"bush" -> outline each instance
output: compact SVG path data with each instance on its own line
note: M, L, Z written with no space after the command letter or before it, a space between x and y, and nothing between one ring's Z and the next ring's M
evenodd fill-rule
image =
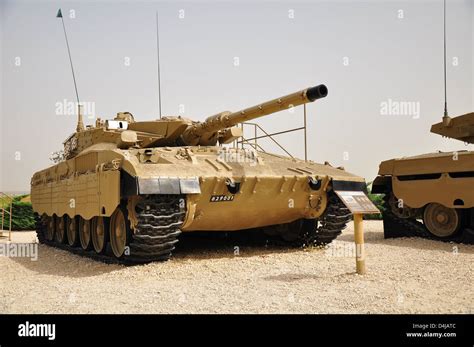
M12 216L13 214L12 223L12 230L35 230L35 223L34 214L31 202L24 202L20 201L26 196L15 196L12 203ZM4 228L5 230L9 228L9 217L7 214L4 221ZM6 211L10 212L10 204L6 204L5 209Z
M367 185L368 196L369 198L380 211L382 212L384 211L383 202L384 195L382 194L372 194L371 191L372 186L372 182L368 182ZM382 218L381 212L377 214L369 214L364 216L364 219L371 220L381 220Z

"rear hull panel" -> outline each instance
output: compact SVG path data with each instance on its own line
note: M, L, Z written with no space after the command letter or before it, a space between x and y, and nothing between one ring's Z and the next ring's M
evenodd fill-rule
M40 215L45 214L50 216L54 215L61 216L68 215L69 217L80 216L87 220L95 216L99 216L110 217L120 202L120 171L106 171L75 176L62 180L49 182L31 187L31 198L34 211Z

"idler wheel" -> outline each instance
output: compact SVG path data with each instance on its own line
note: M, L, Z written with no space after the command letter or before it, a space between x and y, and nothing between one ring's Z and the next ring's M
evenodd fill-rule
M436 203L429 203L425 208L423 216L423 220L426 227L430 233L437 237L442 238L446 238L454 235L460 229L461 225L461 220L460 213L455 209L446 207L440 204Z

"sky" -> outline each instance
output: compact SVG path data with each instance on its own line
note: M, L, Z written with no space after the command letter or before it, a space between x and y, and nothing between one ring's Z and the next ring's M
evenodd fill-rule
M186 2L172 1L0 1L0 191L28 191L32 173L52 164L49 157L75 129L76 115L67 108L75 103L75 93L61 20L55 18L58 8L62 8L81 102L102 119L113 118L117 112L130 111L138 121L158 118L156 11L159 18L162 115L180 115L197 120L228 110L235 111L311 86L323 83L329 88L329 96L308 106L308 158L317 162L327 161L372 181L382 160L442 150L472 150L474 146L429 133L430 125L440 121L443 111L443 4L442 0L408 1L207 1ZM455 116L474 111L474 40L473 36L474 0L447 0L447 77L449 114ZM284 111L259 119L258 123L269 133L303 126L302 107L292 111ZM304 157L303 133L295 132L275 137L289 152L298 157ZM267 140L260 143L266 151L281 154L280 150Z

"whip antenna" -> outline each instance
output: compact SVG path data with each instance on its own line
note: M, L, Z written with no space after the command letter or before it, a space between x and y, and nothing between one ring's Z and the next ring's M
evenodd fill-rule
M160 57L159 40L159 36L158 15L158 10L156 13L156 34L157 54L157 73L158 93L158 100L159 112L159 116L160 120L162 118L161 103L161 95L160 74Z
M446 57L446 0L444 0L444 10L443 19L444 25L443 32L444 38L443 36L444 54L444 117L447 121L448 114L447 103L447 86Z
M68 54L71 68L72 74L75 90L78 107L78 122L76 131L82 131L84 128L81 111L81 107L78 92L76 80L74 70L68 39L65 25L64 20L62 14L61 8L60 8L57 13L56 17L61 19L65 37Z

